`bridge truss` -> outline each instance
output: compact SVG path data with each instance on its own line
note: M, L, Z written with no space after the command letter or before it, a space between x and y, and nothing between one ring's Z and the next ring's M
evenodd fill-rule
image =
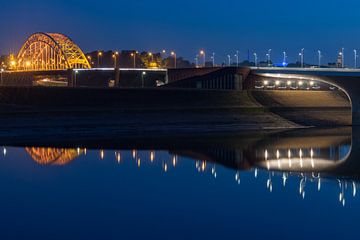
M29 37L23 45L17 56L17 60L14 64L13 69L22 71L53 70L78 69L89 69L91 66L83 52L70 38L62 34L56 33L35 33Z

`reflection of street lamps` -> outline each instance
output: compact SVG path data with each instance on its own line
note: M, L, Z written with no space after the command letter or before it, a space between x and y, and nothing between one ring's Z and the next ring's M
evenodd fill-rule
M200 53L201 56L203 56L203 61L204 65L202 66L206 67L206 54L204 50L201 50Z
M100 65L100 57L102 56L102 52L100 50L97 55L97 65L98 69Z
M146 74L146 72L142 72L141 76L142 78L142 89L144 86L144 78Z
M175 52L173 51L172 50L171 54L174 58L174 68L177 68L177 56Z

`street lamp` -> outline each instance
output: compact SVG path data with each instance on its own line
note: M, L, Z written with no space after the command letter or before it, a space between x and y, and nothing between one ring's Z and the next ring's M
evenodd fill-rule
M177 68L177 57L176 52L172 51L171 54L174 58L174 68Z
M136 54L139 52L133 52L132 54L131 52L131 57L133 57L133 68L136 68Z
M212 61L212 66L215 67L215 53L213 52L211 57Z
M114 67L116 70L117 66L117 60L119 53L117 50L113 55L114 61Z
M342 48L340 53L341 57L341 62L342 60L341 67L344 68L345 67L344 60L344 48Z
M143 71L141 75L142 77L142 83L141 84L143 89L144 87L144 78L146 74L145 70L144 73Z
M200 53L201 56L203 56L203 65L204 63L203 67L206 67L206 54L204 50L201 50Z
M357 57L358 59L357 50L356 49L352 50L354 51L354 67L356 70L357 66Z
M271 53L272 49L269 49L267 54L268 66L268 68L271 64Z
M322 54L320 50L318 50L318 65L319 69L321 66L321 62Z
M231 64L231 56L229 55L227 55L228 59L228 65L230 68Z
M78 70L75 70L74 81L74 86L76 86L77 78Z
M301 67L302 69L304 66L304 48L302 48L300 53L298 54L300 55Z
M239 51L237 50L235 55L236 59L237 67L239 67Z
M199 66L198 67L199 63L198 65L199 59L199 55L196 55L195 60L195 65L197 69Z
M99 51L97 55L97 66L99 69L100 65L100 57L103 55L101 51Z
M257 53L254 53L255 68L256 66L257 68Z
M285 51L283 53L283 66L287 65L286 64L287 55Z

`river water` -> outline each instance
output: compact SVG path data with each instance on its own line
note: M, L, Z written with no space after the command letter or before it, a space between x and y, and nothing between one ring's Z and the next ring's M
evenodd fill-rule
M330 239L354 238L358 235L357 218L360 212L360 200L358 191L360 170L357 130L349 128L332 129L312 129L260 134L223 134L181 137L177 136L148 139L130 138L112 142L93 141L71 146L63 146L55 142L45 142L36 146L14 146L5 144L1 149L0 164L0 239L7 239L251 239L303 239L307 238Z

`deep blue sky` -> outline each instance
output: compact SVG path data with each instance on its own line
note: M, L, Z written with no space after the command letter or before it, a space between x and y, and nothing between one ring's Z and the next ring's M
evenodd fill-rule
M252 52L256 51L261 59L264 59L267 49L272 48L274 61L281 61L282 51L287 50L290 61L295 61L301 48L305 48L306 60L316 62L317 49L323 50L324 62L335 61L339 48L346 47L347 61L348 65L352 64L354 47L360 49L360 0L305 0L299 1L279 0L275 1L265 0L246 1L234 0L191 0L175 1L155 0L151 1L139 0L67 0L30 0L13 0L0 2L0 53L17 52L25 38L35 31L54 32L60 32L69 35L85 52L97 49L133 49L155 51L163 49L175 49L178 54L193 60L200 48L204 48L208 53L209 58L212 52L216 53L218 62L224 61L226 54L234 55L236 50L240 50L242 60L247 58L247 48Z

